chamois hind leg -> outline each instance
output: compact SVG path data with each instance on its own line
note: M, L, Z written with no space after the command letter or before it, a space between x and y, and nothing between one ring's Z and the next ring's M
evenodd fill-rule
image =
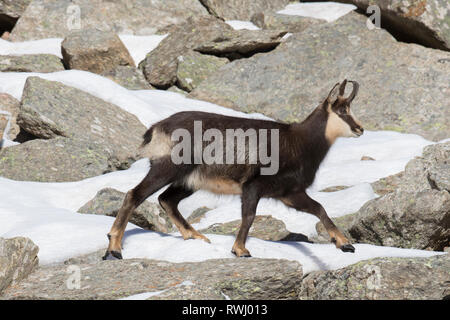
M133 189L127 193L121 208L119 210L110 232L108 233L109 245L104 257L102 258L105 260L111 255L116 258L122 259L121 250L121 244L126 226L133 211L147 198L155 192L170 183L174 181L179 170L171 161L170 157L165 157L152 161L152 165L150 170L144 179Z
M328 216L325 210L322 205L308 196L305 191L295 193L279 199L288 206L300 211L302 211L313 214L319 218L322 223L325 227L329 235L332 242L335 243L336 247L340 249L344 252L354 252L355 248L351 244L350 242L335 225L332 221Z
M193 191L181 186L171 184L158 198L160 204L164 209L169 216L172 221L176 226L185 240L190 239L201 239L209 243L211 243L209 239L194 229L184 218L179 211L177 207L180 201L192 195Z
M245 243L251 226L254 220L256 213L257 205L260 199L258 184L254 183L255 184L244 185L243 187L241 199L242 203L242 220L240 228L234 244L232 248L232 253L239 257L251 257L250 253L245 247Z

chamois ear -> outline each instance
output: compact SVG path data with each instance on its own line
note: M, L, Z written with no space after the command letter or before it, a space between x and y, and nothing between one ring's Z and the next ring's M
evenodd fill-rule
M341 84L339 88L339 95L340 97L344 97L345 89L347 83L347 79L344 79L344 80Z

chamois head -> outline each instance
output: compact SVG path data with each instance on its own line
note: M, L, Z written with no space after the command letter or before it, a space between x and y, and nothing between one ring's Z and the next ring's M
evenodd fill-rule
M331 145L338 137L358 137L362 135L364 131L360 123L350 110L350 105L358 92L359 84L355 81L348 81L353 84L353 89L351 93L348 97L344 97L345 89L347 82L345 79L342 83L337 83L330 92L328 96L322 105L328 114L325 136Z

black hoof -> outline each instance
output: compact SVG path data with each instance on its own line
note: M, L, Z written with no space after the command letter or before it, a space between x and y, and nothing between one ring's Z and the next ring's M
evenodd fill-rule
M246 254L239 256L237 255L235 251L232 250L231 252L237 257L240 258L248 258L252 256L250 254Z
M122 254L120 252L116 251L106 251L106 252L102 259L105 260L119 260L123 259Z
M342 246L341 247L340 249L344 252L350 252L354 253L355 252L355 248L350 244L346 244Z

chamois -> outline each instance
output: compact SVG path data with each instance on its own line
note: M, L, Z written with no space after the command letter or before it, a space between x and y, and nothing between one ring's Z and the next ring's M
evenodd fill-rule
M210 243L208 238L196 231L183 217L177 208L180 201L190 196L197 190L202 189L221 194L241 194L242 220L232 251L238 257L249 257L250 253L245 247L247 236L254 219L258 202L263 197L278 199L289 207L317 216L326 228L332 242L344 252L354 252L354 248L346 237L339 231L320 204L308 196L305 190L313 183L316 172L331 146L338 137L358 137L363 134L363 129L350 110L350 104L357 94L359 86L357 82L351 81L353 88L349 97L344 97L347 79L333 87L326 98L303 122L289 124L280 122L233 117L203 112L183 112L177 113L151 126L145 134L142 149L151 162L151 169L143 180L133 189L128 192L108 235L109 246L103 258L113 257L122 259L121 244L125 228L131 214L145 199L166 185L170 185L158 198L160 204L167 213L180 232L184 239L201 239ZM267 175L261 174L262 163L229 164L221 163L206 164L193 161L194 156L190 155L192 162L176 164L171 157L175 143L172 133L181 128L194 135L194 124L201 120L203 133L209 129L215 129L222 133L229 129L278 130L278 170L275 174ZM244 157L248 160L252 151L246 148ZM197 147L193 145L191 150Z

